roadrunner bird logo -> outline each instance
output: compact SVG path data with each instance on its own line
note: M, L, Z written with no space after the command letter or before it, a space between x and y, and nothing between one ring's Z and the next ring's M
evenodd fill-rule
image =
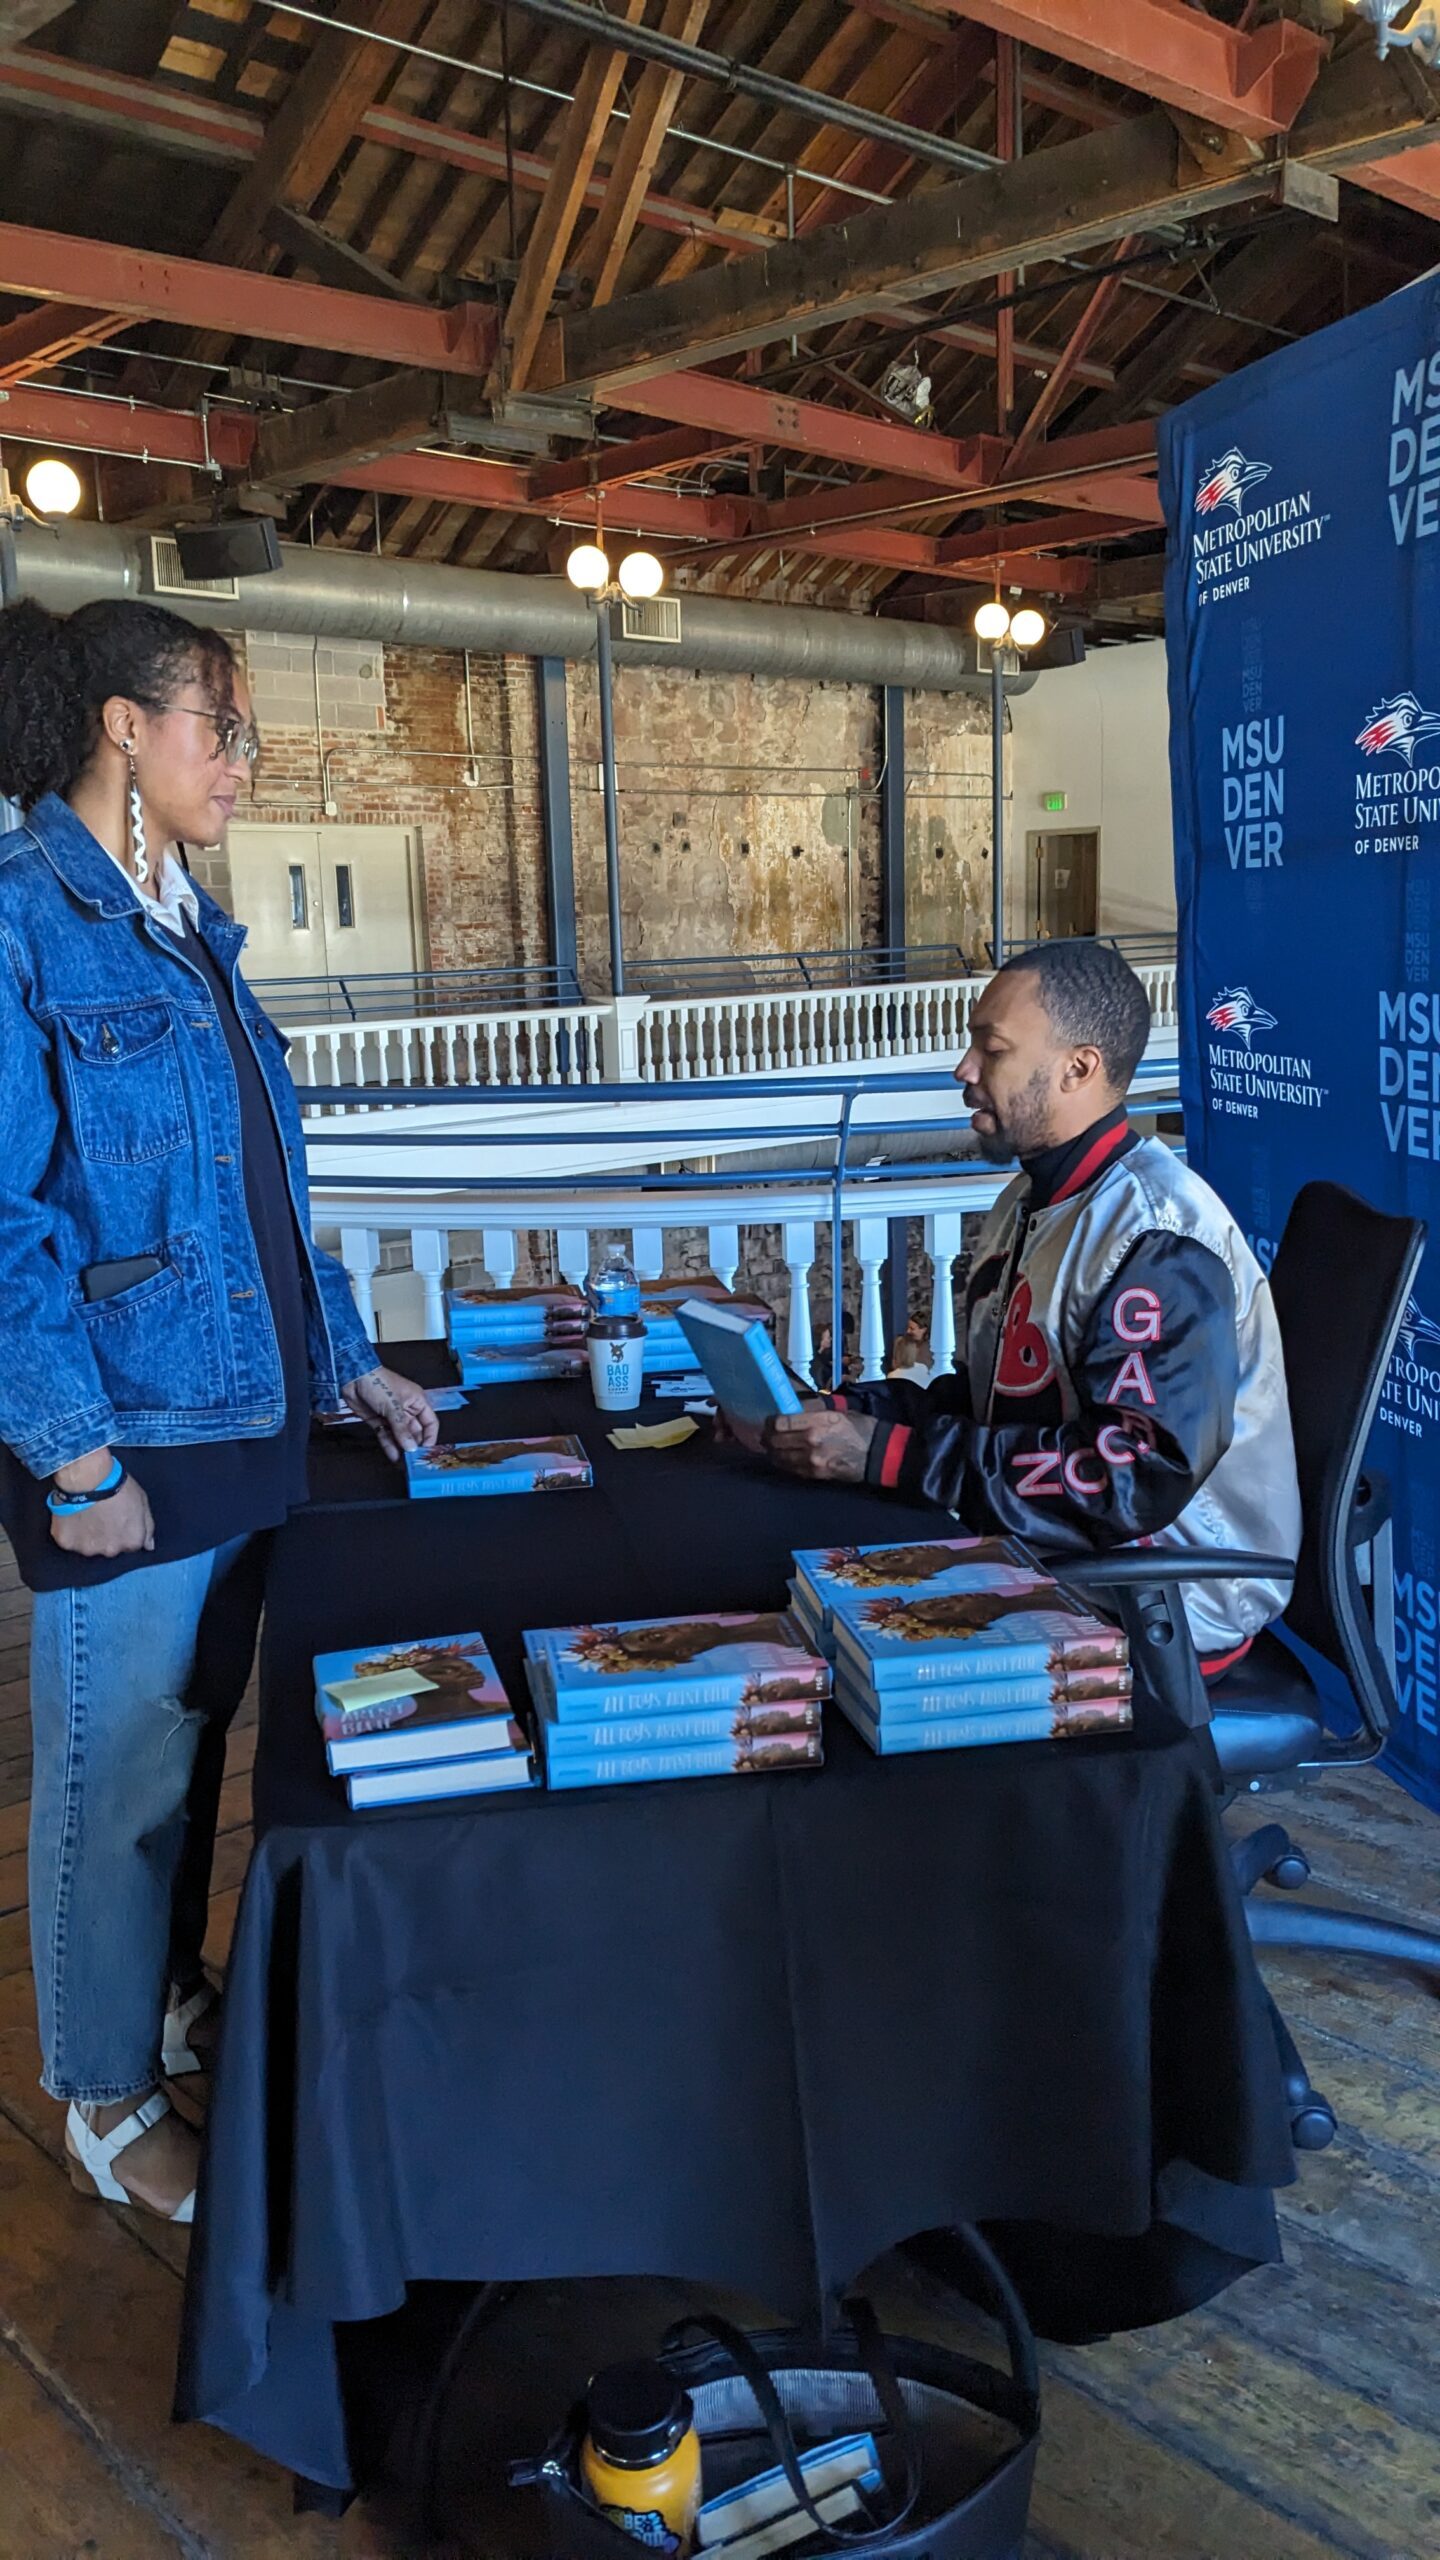
M1407 1361L1414 1361L1417 1345L1440 1346L1440 1326L1422 1311L1416 1298L1412 1295L1407 1298L1405 1309L1398 1331L1398 1338Z
M1212 515L1225 506L1231 507L1237 519L1241 516L1243 496L1271 475L1272 465L1248 460L1238 446L1233 446L1204 469L1195 498L1195 513L1204 516Z
M1371 757L1394 751L1413 767L1416 748L1425 739L1440 735L1440 714L1424 710L1413 691L1406 691L1384 700L1371 711L1355 742Z
M1255 1032L1277 1028L1277 1019L1257 1003L1248 987L1237 986L1220 992L1206 1013L1205 1020L1217 1032L1236 1037L1249 1052Z

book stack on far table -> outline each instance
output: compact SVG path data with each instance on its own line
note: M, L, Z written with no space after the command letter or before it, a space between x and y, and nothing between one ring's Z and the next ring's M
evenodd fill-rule
M757 1773L819 1766L823 1760L822 1707L831 1690L830 1666L807 1644L793 1616L770 1613L677 1617L538 1630L526 1634L527 1671L538 1715L546 1782L552 1788L573 1788L697 1776Z
M793 1609L811 1643L833 1661L836 1653L831 1609L839 1592L898 1593L914 1589L946 1589L957 1566L1021 1562L1020 1551L1004 1538L963 1536L906 1543L835 1547L794 1551L790 1589Z
M897 1591L838 1589L831 1594L836 1702L870 1747L883 1755L1124 1730L1131 1724L1131 1677L1127 1639L1121 1630L1092 1615L1057 1583L1024 1564L971 1562L958 1564L923 1587Z
M451 1289L447 1294L448 1340L465 1386L580 1377L587 1369L585 1337L590 1311L583 1290L564 1288L528 1290ZM696 1372L696 1356L678 1321L676 1309L687 1300L702 1300L771 1322L769 1309L736 1298L708 1272L691 1279L641 1282L641 1316L645 1331L642 1371L647 1376Z
M487 1794L536 1784L537 1771L529 1736L513 1710L481 1634L472 1632L321 1655L314 1660L315 1704L331 1773L345 1778L352 1808L404 1804Z

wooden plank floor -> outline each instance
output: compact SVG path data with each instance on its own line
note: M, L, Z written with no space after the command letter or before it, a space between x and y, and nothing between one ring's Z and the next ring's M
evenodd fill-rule
M1274 1955L1268 1977L1343 2128L1331 2151L1309 2158L1281 2205L1287 2258L1185 2321L1083 2351L1047 2351L1044 2431L1028 2560L1440 2560L1440 2000L1409 1978L1337 1959ZM287 2478L222 2436L168 2420L185 2237L76 2197L60 2166L62 2110L40 2095L26 1932L25 1837L29 1775L25 1672L28 1606L7 1550L0 1549L0 2560L366 2560L389 2560L400 2548L358 2510L339 2525L292 2517ZM1315 1866L1312 1894L1434 1921L1440 1824L1384 1780L1362 1772L1256 1807L1252 1818L1293 1818ZM224 1800L209 1952L223 1962L248 1849L248 1772L254 1745L253 1699L237 1721Z

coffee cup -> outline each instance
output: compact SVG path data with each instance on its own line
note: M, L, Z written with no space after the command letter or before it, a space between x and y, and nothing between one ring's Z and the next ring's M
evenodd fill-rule
M645 1331L643 1320L635 1316L593 1317L586 1335L592 1383L597 1408L605 1412L628 1411L639 1405L642 1390Z

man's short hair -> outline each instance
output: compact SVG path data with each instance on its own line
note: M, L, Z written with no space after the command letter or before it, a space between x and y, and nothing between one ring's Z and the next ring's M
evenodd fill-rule
M1081 939L1057 939L1009 956L1001 973L1027 971L1037 976L1041 1001L1058 1040L1063 1044L1092 1046L1099 1051L1111 1086L1120 1093L1126 1092L1147 1044L1152 1024L1151 1002L1139 977L1112 945Z

